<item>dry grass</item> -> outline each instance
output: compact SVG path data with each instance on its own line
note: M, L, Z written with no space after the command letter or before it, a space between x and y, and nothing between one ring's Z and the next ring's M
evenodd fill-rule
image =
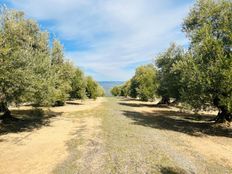
M144 102L112 98L102 98L96 102L92 101L87 101L84 103L79 101L70 103L64 107L52 108L50 111L46 110L42 113L43 117L37 116L27 123L36 122L36 125L27 126L26 122L22 128L14 131L5 130L0 137L0 148L1 152L0 157L0 173L31 173L42 174L46 173L67 174L81 173L85 174L94 173L94 174L123 173L131 174L138 173L184 174L193 173L208 173L212 174L225 173L232 173L232 139L231 128L215 125L209 121L214 115L205 113L202 115L197 115L190 113L181 112L178 108L163 106L158 106L152 102ZM21 110L14 111L18 119L24 114L23 119L30 120L30 116L34 111L26 110L21 108Z
M192 159L191 161L197 166L199 171L195 173L199 173L200 170L203 174L207 171L209 173L231 173L232 169L232 153L231 149L232 145L232 128L225 126L221 126L216 125L212 122L210 120L215 117L216 112L206 112L199 114L195 114L191 113L181 112L178 108L165 106L166 107L160 107L155 105L155 103L149 103L143 102L122 100L120 103L122 106L126 106L132 109L123 109L123 114L127 117L134 121L131 124L153 129L155 133L162 135L168 139L167 144L172 143L170 146L175 149L184 154L187 160ZM169 154L173 153L170 150Z
M3 174L26 174L24 173L39 174L52 173L55 166L65 160L68 155L67 145L66 142L74 138L73 132L76 131L77 125L81 124L78 119L74 119L74 116L77 117L76 112L90 110L100 105L104 99L102 98L96 101L88 100L81 102L81 106L73 104L68 104L62 107L49 109L47 108L33 109L27 106L23 106L19 108L11 108L15 120L8 122L1 123L0 128L0 152L1 150L0 159L1 160L0 167L0 173Z

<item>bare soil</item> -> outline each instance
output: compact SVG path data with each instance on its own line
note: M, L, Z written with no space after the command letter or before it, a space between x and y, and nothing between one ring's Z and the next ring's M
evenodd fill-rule
M190 173L228 174L232 173L232 128L214 124L210 120L215 116L215 112L196 114L183 112L178 108L166 106L158 106L153 102L143 102L119 98L101 98L96 101L71 101L66 106L51 108L43 108L46 117L34 119L26 122L15 122L17 126L5 125L1 123L0 136L0 174L44 174L48 173L63 174L74 174L78 173L89 174L128 173L126 174L143 173L181 174ZM26 106L19 108L10 108L15 109L13 113L20 115L31 109Z
M217 125L210 121L211 119L215 117L217 113L216 111L206 112L201 112L201 115L191 113L181 112L180 108L165 106L161 107L156 105L155 103L148 103L130 100L125 100L119 103L126 106L133 107L132 111L123 111L126 115L135 121L133 124L154 128L154 132L157 137L161 135L159 143L164 148L170 157L174 159L178 164L178 166L183 168L188 173L232 173L232 131L231 127L226 127L226 125Z
M10 129L8 134L5 130L3 135L0 136L0 162L0 174L25 174L29 173L34 174L41 174L52 173L54 167L64 160L68 155L67 147L66 142L73 138L73 131L75 131L77 126L81 125L78 119L74 119L69 116L70 113L74 113L80 111L93 109L100 105L103 102L104 98L100 98L95 101L90 100L82 101L74 101L73 100L74 104L67 104L66 106L50 108L49 110L56 116L49 119L49 123L47 119L46 123L38 123L32 124L32 129L28 128L23 130L17 129L21 131L13 131L13 134ZM28 111L32 108L27 106L23 106L18 108L11 108L13 111L13 113L22 113L19 111ZM87 120L87 125L92 126L91 120ZM44 108L44 110L48 110L48 108ZM41 124L39 128L37 124ZM87 134L91 134L91 132L87 132ZM56 114L62 112L62 114Z

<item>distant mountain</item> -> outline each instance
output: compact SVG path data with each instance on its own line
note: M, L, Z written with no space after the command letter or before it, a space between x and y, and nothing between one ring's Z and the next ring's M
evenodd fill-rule
M111 89L115 86L121 85L125 82L123 81L98 81L99 84L103 87L105 91L105 95L108 96L112 96L110 92Z

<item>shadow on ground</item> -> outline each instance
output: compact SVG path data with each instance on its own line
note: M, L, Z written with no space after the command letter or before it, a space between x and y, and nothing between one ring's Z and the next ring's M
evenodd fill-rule
M162 173L160 174L186 174L188 173L184 170L180 168L168 167L162 167L160 172Z
M43 126L49 126L51 121L51 118L57 116L61 115L62 113L55 112L49 111L45 113L43 110L39 109L33 109L29 110L13 110L12 113L12 117L8 119L0 120L0 135L11 133L26 132L32 131L32 130L41 128Z
M188 135L197 136L201 136L208 135L215 136L232 137L232 132L231 128L229 128L222 126L215 125L212 121L208 121L215 117L211 115L200 115L181 112L178 112L167 109L162 109L161 107L161 109L151 112L143 112L131 111L130 109L122 111L124 115L130 118L134 121L133 124L147 126L158 129L175 131L188 134ZM126 103L120 103L118 104L131 107L135 107L135 105L134 104ZM138 107L146 106L146 104L145 104L140 105L139 103ZM154 108L159 106L155 105L154 104Z
M151 107L155 108L153 107L162 108L171 108L167 105L163 104L164 105L160 104L153 104L139 103L128 103L120 102L119 104L121 105L133 107Z
M73 101L66 101L66 104L73 105L82 105L84 104Z

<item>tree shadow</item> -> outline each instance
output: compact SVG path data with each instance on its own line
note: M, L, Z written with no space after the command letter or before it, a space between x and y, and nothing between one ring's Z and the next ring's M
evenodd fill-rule
M66 104L73 105L82 105L84 104L73 101L66 101Z
M134 120L133 124L146 126L158 129L175 131L188 134L188 135L197 136L202 136L206 135L217 136L232 137L232 133L231 128L222 127L216 126L215 125L212 121L208 121L214 117L211 115L199 115L187 113L173 111L165 110L161 110L152 112L140 112L124 110L123 113L126 116Z
M127 97L129 98L126 97L117 97L122 101L126 101L124 102L129 101L142 101L140 99L132 98Z
M159 108L171 108L167 105L163 104L164 105L159 104L155 104L145 103L131 103L119 102L120 105L132 107L149 107L156 108L154 107Z
M174 168L175 167L162 167L160 171L161 173L162 174L186 174L188 173L184 170L178 167Z
M27 110L29 109L25 110L13 110L12 113L12 117L8 119L4 119L0 121L0 135L2 135L10 133L29 132L35 130L33 129L38 129L44 126L49 126L51 121L51 118L61 115L63 113L54 112L50 111L50 110L45 113L42 109L33 109Z

